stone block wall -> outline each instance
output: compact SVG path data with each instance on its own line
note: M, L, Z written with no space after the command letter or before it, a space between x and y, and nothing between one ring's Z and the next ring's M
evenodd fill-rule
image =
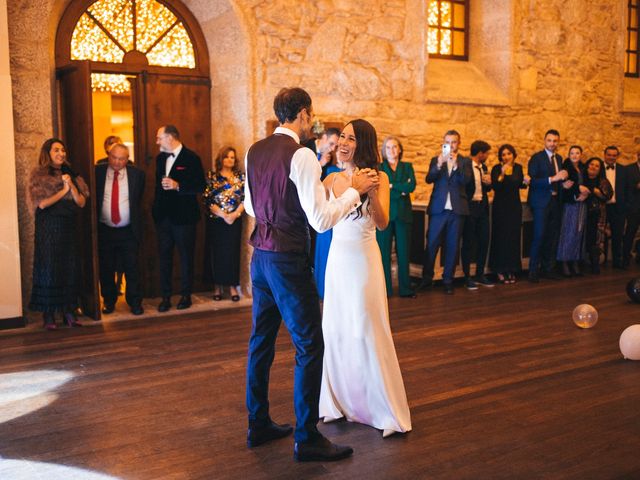
M313 97L316 116L324 121L345 121L362 116L377 128L380 141L387 134L399 135L405 146L405 159L414 163L419 182L414 199L426 202L429 190L423 181L429 158L437 152L444 132L452 127L461 132L463 153L474 139L483 139L495 146L509 142L517 148L521 164L542 147L542 138L548 127L561 130L561 153L566 155L569 144L581 144L589 155L599 155L607 144L619 145L625 163L633 161L639 144L640 110L623 109L625 82L623 73L626 8L625 0L540 0L471 0L471 44L469 62L429 61L425 46L426 6L419 0L320 0L293 3L280 0L184 0L204 30L211 56L213 151L230 142L243 152L266 132L266 122L273 118L272 99L281 87L298 85L308 90ZM53 49L57 24L68 1L38 0L8 0L10 57L13 92L22 263L24 298L29 298L33 240L33 217L26 207L26 176L36 163L39 145L54 132L56 108ZM244 255L243 286L248 287L248 250ZM635 86L640 80L626 80Z

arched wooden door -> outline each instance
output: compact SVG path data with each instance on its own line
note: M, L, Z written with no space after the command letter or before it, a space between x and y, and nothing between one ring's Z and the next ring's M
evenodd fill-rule
M144 240L141 246L141 274L145 298L159 296L159 280L155 229L151 216L155 177L155 158L158 152L155 141L157 128L170 122L178 127L184 144L201 156L205 170L211 166L211 100L208 54L203 34L191 12L180 1L148 0L77 0L69 4L59 25L56 40L56 56L60 134L68 143L69 155L77 169L87 178L91 191L95 192L93 125L91 97L93 74L126 75L131 87L135 164L144 172L147 179L143 203L144 221ZM91 208L85 209L82 220L83 290L82 306L86 314L96 319L100 318L97 251L97 224L96 199L92 197ZM200 224L196 249L195 290L202 290L203 248L204 235ZM179 276L179 268L174 268L175 276Z

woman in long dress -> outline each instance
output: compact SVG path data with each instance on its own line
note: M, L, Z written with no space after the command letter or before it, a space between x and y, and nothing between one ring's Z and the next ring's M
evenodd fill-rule
M80 326L74 312L77 307L81 288L79 246L77 219L77 212L85 206L89 193L88 186L80 176L74 173L68 160L65 144L59 139L51 138L44 142L40 150L39 164L31 173L29 185L30 203L35 216L34 255L31 298L29 304L30 310L42 312L44 328L55 331L56 327L54 313L61 313L65 323L70 327Z
M496 272L499 282L509 284L516 283L516 275L521 271L521 239L522 207L520 197L520 189L524 187L524 177L521 165L515 162L517 155L515 148L509 144L503 144L498 151L498 157L500 164L494 166L491 172L492 186L495 193L492 208L492 234L489 265L492 271Z
M327 263L323 323L325 349L319 411L325 422L345 417L349 421L363 423L383 431L383 436L411 430L410 415L405 391L390 328L385 280L380 251L376 241L376 228L385 229L389 220L389 180L385 173L379 173L381 185L363 198L361 207L335 226ZM345 171L327 176L324 183L330 197L339 197L351 184L351 176L376 169L379 162L375 129L365 120L354 120L346 125L340 137L337 154Z
M568 171L568 178L562 184L560 195L563 207L561 227L558 244L557 259L562 265L562 272L565 277L570 277L574 275L582 275L580 267L584 245L586 214L585 201L589 194L589 190L583 185L584 181L582 169L582 146L574 145L569 148L569 158L564 161L562 169Z
M222 299L224 287L228 287L232 301L237 302L240 298L237 288L240 282L240 252L242 228L242 214L244 210L244 189L245 175L238 169L236 149L230 146L221 147L215 161L215 170L207 172L207 183L203 197L208 217L206 224L205 243L205 282L214 284L213 300L218 301Z

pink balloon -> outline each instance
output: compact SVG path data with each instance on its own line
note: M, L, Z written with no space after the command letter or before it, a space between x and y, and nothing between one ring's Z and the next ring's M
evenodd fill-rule
M636 324L628 327L621 334L619 342L620 350L625 359L636 360L640 360L640 324Z

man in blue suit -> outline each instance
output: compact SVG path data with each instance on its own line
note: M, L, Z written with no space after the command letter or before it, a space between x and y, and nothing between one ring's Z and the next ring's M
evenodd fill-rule
M531 179L528 197L528 202L533 214L533 238L530 251L529 270L529 281L535 283L539 281L539 271L542 270L542 276L559 280L560 276L554 271L558 238L560 229L561 215L561 206L558 193L562 182L568 177L568 173L562 169L562 157L556 153L561 135L557 130L551 129L546 132L544 139L545 148L531 157L528 164L528 174Z
M469 209L466 191L466 186L473 178L473 174L470 159L459 155L460 134L454 130L446 131L444 138L443 151L439 156L432 158L426 179L427 184L434 184L428 208L429 222L427 237L427 246L424 253L422 282L419 288L424 289L430 287L433 281L435 260L438 250L444 241L444 249L445 263L443 275L444 294L453 294L453 277L464 217L469 214Z

